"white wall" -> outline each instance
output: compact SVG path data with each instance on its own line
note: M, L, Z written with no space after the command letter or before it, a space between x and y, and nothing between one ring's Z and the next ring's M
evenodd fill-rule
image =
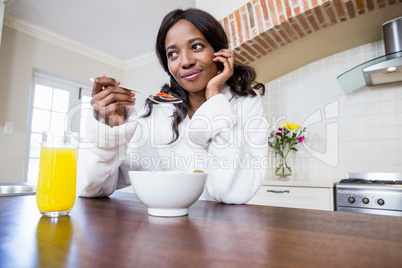
M86 84L90 83L89 78L105 73L118 79L124 80L124 72L123 70L74 52L52 44L15 30L8 27L4 27L0 52L0 162L0 182L22 181L23 175L24 153L25 155L28 108L30 89L34 68L57 74L60 76ZM5 122L14 122L14 135L4 135L3 132Z
M335 166L329 165L314 157L301 146L300 151L292 155L294 180L328 180L344 178L347 172L402 172L402 83L365 87L349 94L345 95L335 78L340 74L359 64L384 54L383 41L378 41L336 54L307 65L266 84L267 92L263 98L267 119L273 124L272 118L283 116L286 120L293 121L301 125L308 118L317 111L322 115L322 120L308 127L305 142L308 146L322 153L326 153L326 145L331 144L339 149L338 157L339 163ZM329 105L331 104L338 106L338 113L332 118L326 119ZM334 132L328 133L326 127L331 123L339 128L339 138L335 137ZM268 178L274 178L273 169L268 174ZM327 137L331 138L334 137L327 143Z
M135 67L129 69L125 71L125 77L124 84L128 87L142 91L150 95L159 92L161 88L165 83L169 83L169 77L164 70L155 56L155 59L145 64ZM136 107L138 111L143 107L146 98L138 93L136 96Z
M237 9L249 2L251 1L247 0L196 0L196 8L201 9L209 13L213 16L218 20L219 20L225 17Z

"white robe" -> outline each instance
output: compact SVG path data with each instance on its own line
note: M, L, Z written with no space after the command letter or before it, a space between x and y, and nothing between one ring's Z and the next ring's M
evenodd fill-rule
M253 97L243 97L233 96L226 85L218 95L211 98L199 107L191 119L187 116L179 126L179 139L170 145L173 136L172 123L172 115L175 107L171 104L162 104L154 105L152 113L149 117L143 118L135 112L133 107L126 108L127 115L126 124L111 128L94 118L94 113L89 113L86 130L88 142L82 145L80 153L78 168L78 193L82 196L88 197L109 196L116 190L130 185L128 170L140 170L157 171L164 170L184 172L192 172L196 170L202 170L208 173L205 188L201 198L232 204L242 204L250 200L262 185L268 165L268 123L265 118L260 95Z

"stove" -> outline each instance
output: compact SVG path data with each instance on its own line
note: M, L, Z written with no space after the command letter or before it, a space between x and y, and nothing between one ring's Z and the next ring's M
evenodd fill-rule
M402 174L398 173L348 173L346 178L337 183L335 188L336 194L336 211L342 211L369 214L396 216L402 216Z

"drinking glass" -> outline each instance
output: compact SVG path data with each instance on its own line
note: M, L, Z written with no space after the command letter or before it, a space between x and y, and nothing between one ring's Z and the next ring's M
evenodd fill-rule
M45 216L52 217L64 216L68 214L72 208L74 204L76 196L76 180L77 166L78 144L78 134L73 132L57 132L45 131L42 135L42 141L40 157L40 163L36 197L37 206L41 214Z

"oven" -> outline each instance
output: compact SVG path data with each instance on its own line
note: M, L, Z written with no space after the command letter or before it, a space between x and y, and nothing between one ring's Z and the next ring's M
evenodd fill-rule
M402 216L402 174L396 173L348 173L346 179L343 179L335 185L336 197L336 210L350 212L379 215Z

